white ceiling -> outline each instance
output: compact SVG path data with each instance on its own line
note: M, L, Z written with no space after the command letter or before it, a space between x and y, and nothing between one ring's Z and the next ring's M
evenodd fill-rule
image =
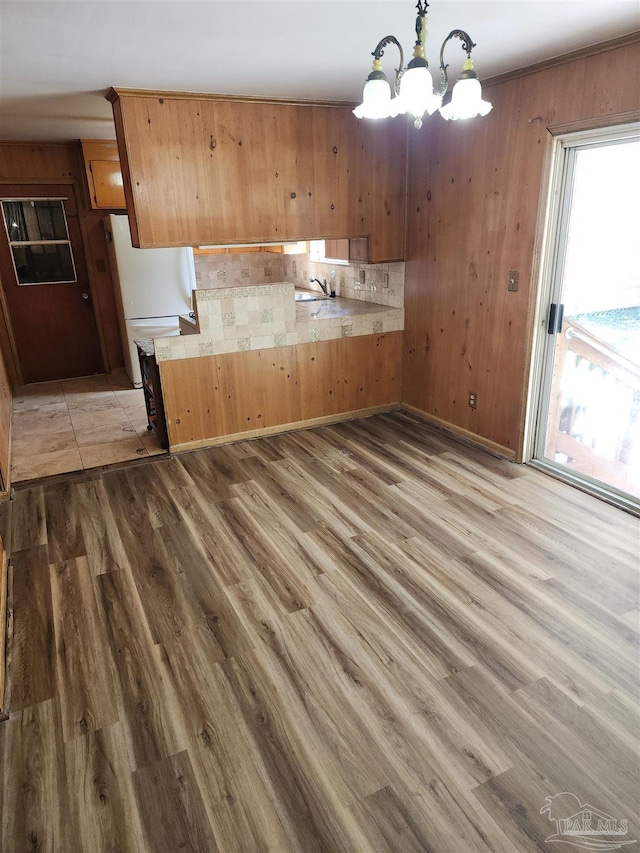
M396 35L410 57L415 16L413 0L245 0L20 0L13 2L0 1L0 139L47 140L115 137L110 106L103 96L110 86L134 88L256 95L312 99L359 100L376 42L389 33ZM428 16L427 52L432 66L437 66L440 44L452 28L466 29L477 44L473 57L481 80L640 29L640 7L637 0L433 0ZM445 57L454 78L464 57L459 40L450 42ZM385 56L385 69L390 73L399 60L396 47L390 46Z

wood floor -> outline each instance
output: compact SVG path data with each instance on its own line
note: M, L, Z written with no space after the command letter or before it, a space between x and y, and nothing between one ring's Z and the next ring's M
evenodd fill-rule
M468 853L573 850L564 843L545 842L574 803L629 822L623 841L640 840L638 746L638 520L537 472L456 444L408 415L396 414L202 451L17 491L0 516L3 538L9 535L14 576L10 719L0 724L2 851L158 851L315 851Z

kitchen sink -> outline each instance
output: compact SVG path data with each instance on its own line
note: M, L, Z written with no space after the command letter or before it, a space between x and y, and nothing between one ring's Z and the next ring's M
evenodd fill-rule
M300 291L295 293L295 302L301 302L318 301L328 298L321 294L317 294L310 292L306 292Z

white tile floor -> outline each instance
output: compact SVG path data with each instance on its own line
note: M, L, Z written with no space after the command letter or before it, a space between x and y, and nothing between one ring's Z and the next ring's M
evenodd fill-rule
M12 483L146 457L164 453L155 434L148 431L143 391L133 388L123 369L106 376L102 375L30 385L15 389L13 402L11 479Z

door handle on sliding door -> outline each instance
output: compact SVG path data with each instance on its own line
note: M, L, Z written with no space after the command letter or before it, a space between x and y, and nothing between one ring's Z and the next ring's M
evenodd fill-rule
M548 329L548 334L553 335L558 334L562 328L564 309L564 305L557 303L551 303L549 308Z

